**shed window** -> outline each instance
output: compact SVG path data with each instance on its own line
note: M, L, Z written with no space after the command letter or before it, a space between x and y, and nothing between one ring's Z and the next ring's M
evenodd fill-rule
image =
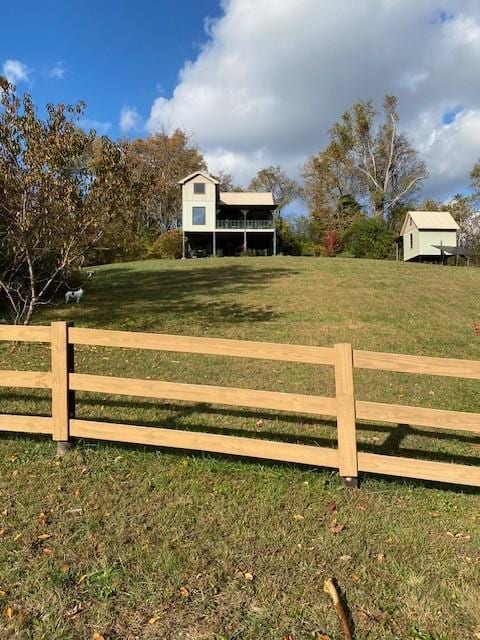
M206 211L205 207L193 207L192 210L192 223L195 225L205 225L206 219Z
M413 249L413 235L414 234L410 233L410 249Z
M194 194L205 194L205 183L194 183Z

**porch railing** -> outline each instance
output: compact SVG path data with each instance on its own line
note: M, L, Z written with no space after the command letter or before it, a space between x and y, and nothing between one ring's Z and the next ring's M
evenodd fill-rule
M242 219L235 220L216 220L216 228L219 229L274 229L274 224L272 220L257 220L247 219L246 221Z

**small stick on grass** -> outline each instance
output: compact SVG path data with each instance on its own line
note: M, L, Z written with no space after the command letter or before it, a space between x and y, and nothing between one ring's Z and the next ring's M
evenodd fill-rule
M348 616L332 578L327 578L324 582L323 590L329 595L335 607L340 624L344 640L352 640L352 636L349 623Z

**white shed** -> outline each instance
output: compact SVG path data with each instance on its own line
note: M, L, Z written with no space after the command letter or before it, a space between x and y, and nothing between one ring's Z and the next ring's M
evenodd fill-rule
M459 226L450 213L446 211L409 211L406 215L400 234L403 244L403 261L419 261L423 258L430 259L442 259L442 247L457 247L457 239Z

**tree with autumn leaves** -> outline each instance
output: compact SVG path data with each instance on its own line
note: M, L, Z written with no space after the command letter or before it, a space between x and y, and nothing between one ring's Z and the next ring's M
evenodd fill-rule
M328 145L317 154L312 155L305 164L303 174L305 180L304 193L311 215L324 226L325 234L333 231L342 236L350 227L361 228L366 213L375 218L387 229L392 227L396 209L415 195L428 174L425 164L404 134L398 131L397 98L386 94L383 104L383 119L371 101L358 101L341 116L340 120L330 128Z
M1 77L0 82L0 223L1 245L0 268L0 297L8 306L14 322L28 324L36 307L49 302L58 290L82 264L87 251L98 242L112 218L119 215L118 199L128 200L133 192L126 177L125 162L121 148L107 138L97 138L94 132L85 133L77 124L83 112L83 105L47 105L47 114L45 120L40 119L29 95L18 97L13 86Z
M0 304L7 306L14 322L28 324L35 309L50 302L62 287L68 286L93 249L102 245L123 255L148 232L155 238L159 233L179 226L181 205L177 181L194 170L207 168L203 157L190 142L187 135L178 129L171 135L160 133L143 140L114 142L105 136L98 137L94 131L86 132L78 125L85 105L47 105L45 119L40 118L29 94L18 96L14 86L0 77Z

